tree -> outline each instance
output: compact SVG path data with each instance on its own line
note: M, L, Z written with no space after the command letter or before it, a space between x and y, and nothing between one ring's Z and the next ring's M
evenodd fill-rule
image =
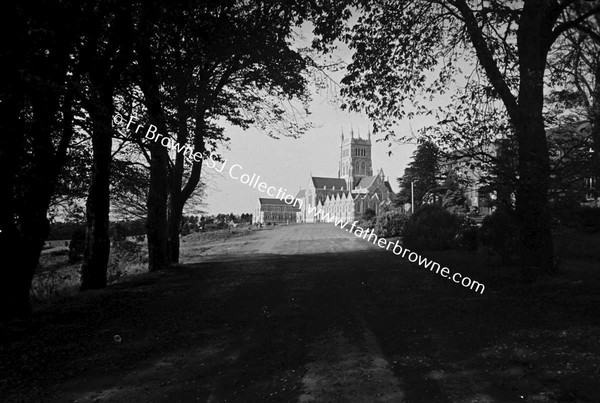
M160 69L159 58L160 52L152 47L154 36L154 26L160 26L159 21L163 8L158 8L156 2L151 0L146 0L141 2L138 29L135 36L139 39L135 42L136 56L138 62L137 79L144 97L143 101L150 121L160 133L167 133L167 124L160 89ZM159 143L153 141L149 146L151 155L149 159L150 167L150 183L147 201L147 230L149 261L148 269L154 271L167 267L168 263L167 213L168 199L168 150Z
M304 6L284 1L249 2L233 1L224 3L207 1L181 5L177 8L158 2L153 9L161 12L147 13L161 30L151 29L140 33L140 65L144 71L152 69L157 84L150 95L147 76L142 77L142 87L147 108L150 114L149 100L153 99L155 112L160 108L164 121L157 131L182 145L187 145L207 158L213 153L217 145L227 139L217 121L222 118L245 129L254 124L273 137L284 135L298 137L309 127L298 119L301 113L298 107L306 108L308 97L304 74L308 67L302 54L289 45L293 25L309 14ZM177 262L179 258L179 237L184 206L198 186L202 172L202 164L197 162L188 164L183 153L176 153L174 158L161 166L161 175L167 175L167 187L155 188L161 195L157 198L151 188L149 200L160 199L161 210L165 200L164 189L168 190L167 237L169 262ZM162 228L164 218L149 220L149 225ZM156 150L151 152L153 160L157 158ZM152 55L141 60L143 54Z
M436 200L438 187L437 180L440 174L439 161L439 150L432 142L426 141L419 144L413 155L412 160L405 170L404 175L397 180L401 190L396 197L395 204L398 206L412 202L414 192L414 200L415 208L428 201L427 199L431 197L433 202Z
M77 83L80 77L76 55L80 15L80 6L69 1L55 2L22 3L9 2L2 11L11 25L3 24L2 36L8 39L0 50L5 72L3 76L3 98L0 104L0 124L3 132L0 138L0 169L2 173L0 196L2 208L0 212L0 252L7 263L3 265L0 291L0 319L26 315L29 311L29 291L42 248L50 230L47 214L58 179L66 160L67 151L75 130L74 115Z
M112 127L115 92L125 70L130 61L132 29L132 8L130 4L117 1L91 1L84 4L84 16L83 23L85 27L84 45L81 56L83 68L87 81L86 108L92 120L91 136L93 153L91 180L86 205L86 244L81 272L81 289L104 288L107 283L107 268L110 250L109 229L110 194L110 169L112 157Z
M449 170L443 184L440 188L441 192L441 205L453 214L463 214L468 212L468 200L465 194L465 187L454 170Z
M553 252L548 197L550 167L543 112L544 100L543 92L548 54L557 38L581 24L600 11L599 4L584 10L579 9L576 1L545 0L472 2L467 0L382 2L375 7L369 3L364 6L365 15L360 17L349 38L350 46L356 50L347 76L343 81L347 86L344 92L349 99L348 107L366 111L376 123L373 131L387 131L387 139L395 119L412 116L416 113L427 113L427 108L413 100L418 93L429 97L445 91L456 77L461 61L476 61L473 78L485 77L483 84L503 105L515 135L518 153L518 182L516 192L516 210L519 224L519 263L525 278L529 279L540 273L553 269ZM414 108L408 112L402 105L412 100ZM435 71L435 77L425 76L423 70ZM466 115L462 119L468 121L470 116Z
M597 195L600 191L600 15L596 14L580 23L576 29L565 33L557 42L558 51L551 54L549 65L552 80L561 84L559 88L550 92L546 99L554 106L550 119L560 130L565 124L561 121L565 114L569 114L572 120L579 121L586 119L590 124L592 142L591 147L592 153L587 155L585 159L590 161L593 171L590 177L595 179L593 184ZM593 5L582 3L577 6L575 13L587 12Z

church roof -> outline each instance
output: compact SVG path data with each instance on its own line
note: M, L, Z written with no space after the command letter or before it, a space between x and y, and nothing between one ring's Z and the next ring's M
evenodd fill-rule
M278 199L274 198L259 198L259 201L260 205L267 205L286 206L294 209L298 209L297 208L294 204L295 203L287 203L283 200Z
M296 199L300 199L305 197L305 191L306 190L303 189L299 190L299 191L296 196Z
M390 193L394 194L394 191L393 191L389 182L390 181L384 181L384 184L387 189Z
M336 189L346 188L347 187L345 179L338 178L316 177L311 177L313 184L316 189L321 189L325 188L327 189L331 189L335 188Z
M376 180L377 176L369 176L365 177L362 177L357 185L357 187L362 188L367 188L371 186L375 180Z

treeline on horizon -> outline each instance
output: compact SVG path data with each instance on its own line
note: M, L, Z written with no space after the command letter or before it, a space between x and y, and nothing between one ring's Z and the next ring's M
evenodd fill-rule
M184 215L182 218L182 234L200 230L205 224L212 223L226 223L230 221L237 223L252 223L252 213L244 213L237 215L232 213L228 214L221 213L216 215L200 216L202 217ZM137 219L133 220L110 221L109 226L109 236L112 238L115 232L115 227L119 227L120 233L126 236L138 236L145 235L147 226L146 219ZM75 231L85 231L86 223L64 222L56 222L51 224L51 228L47 240L71 240ZM191 229L186 231L186 226Z

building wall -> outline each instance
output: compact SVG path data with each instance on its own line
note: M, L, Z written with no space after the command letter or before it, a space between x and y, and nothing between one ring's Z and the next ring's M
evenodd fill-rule
M260 201L257 211L257 220L253 221L256 223L269 224L278 224L297 223L297 216L298 208L290 205L278 205L260 204Z

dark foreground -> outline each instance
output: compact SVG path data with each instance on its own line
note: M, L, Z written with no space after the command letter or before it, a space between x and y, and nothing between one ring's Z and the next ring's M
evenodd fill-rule
M37 312L30 321L7 324L1 329L0 401L112 401L131 402L162 401L249 402L278 401L323 402L503 402L522 401L551 402L600 402L600 284L597 273L572 271L527 287L518 284L509 269L487 265L485 256L445 253L427 255L486 284L484 295L475 294L331 226L307 225L263 231L209 248L189 244L184 256L190 263L164 273L145 275L102 291L86 293L60 301Z

